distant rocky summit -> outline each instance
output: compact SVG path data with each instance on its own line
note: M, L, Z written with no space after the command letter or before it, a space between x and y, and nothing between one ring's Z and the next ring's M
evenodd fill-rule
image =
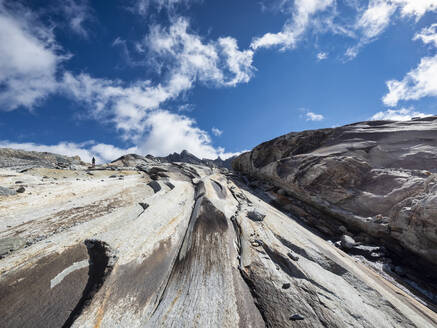
M231 164L233 160L236 156L231 157L223 161L219 156L216 160L206 159L200 159L186 150L183 150L180 154L176 153L171 154L165 157L156 157L154 158L164 163L179 162L190 163L188 164L204 165L209 167L222 168L226 168L231 169Z
M360 328L437 327L435 263L437 181L435 177L437 121L435 117L411 122L364 122L339 128L292 133L261 145L233 160L234 172L224 168L226 160L201 160L186 151L160 158L128 154L108 163L92 166L78 159L52 154L0 149L0 327L16 328L53 327L151 327L315 327Z
M150 155L142 156L134 154L125 155L113 161L109 166L116 166L120 164L134 167L141 164L154 162L161 163L185 163L206 166L212 168L222 168L231 169L231 164L233 160L236 156L223 160L219 157L215 160L207 159L200 159L186 150L183 150L180 154L176 152L167 156L163 157L157 157Z

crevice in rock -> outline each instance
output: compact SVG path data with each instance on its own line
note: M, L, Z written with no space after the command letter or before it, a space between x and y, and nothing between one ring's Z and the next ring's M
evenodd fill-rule
M214 180L211 179L212 185L215 191L219 198L224 199L226 198L226 191L222 185L218 182Z
M88 281L83 291L82 296L75 307L71 312L69 316L62 326L62 328L67 328L71 327L76 319L81 315L84 310L91 302L96 293L99 291L106 279L111 272L116 258L111 252L109 247L105 242L97 240L85 240L85 244L88 250L89 258L89 264Z
M153 180L147 184L147 185L153 189L154 193L156 193L160 191L161 190L161 186L160 186L159 182L158 182L154 180Z
M195 201L191 214L184 236L180 244L179 249L170 269L170 273L160 294L159 299L151 315L151 318L155 313L159 307L162 302L169 285L176 263L179 259L187 239L194 225L193 221L194 221L198 213L199 208L205 194L205 188L204 183L201 181L195 185L195 193L194 197Z
M246 284L252 296L254 304L258 310L264 322L265 327L269 327L268 321L267 319L266 312L259 300L260 297L257 292L254 284L242 267L241 259L242 253L241 240L242 230L240 225L238 224L237 219L242 207L241 195L237 196L235 192L234 188L228 188L234 198L238 203L236 212L231 218L231 219L237 240L237 250L239 257L239 264L238 268L241 276L243 280ZM246 201L250 201L247 199L246 197Z

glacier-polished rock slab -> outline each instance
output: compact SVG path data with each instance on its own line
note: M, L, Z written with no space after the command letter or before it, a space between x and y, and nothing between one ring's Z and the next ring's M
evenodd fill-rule
M76 169L33 168L22 173L6 169L0 170L0 183L8 188L20 181L27 187L25 193L0 197L0 240L21 240L9 249L0 260L0 327L263 327L437 327L437 315L394 286L376 273L310 232L251 193L240 188L218 170L190 164L143 161L138 157L128 166L99 167L94 170ZM252 221L247 215L254 211L264 214L263 221ZM160 189L149 187L151 180Z

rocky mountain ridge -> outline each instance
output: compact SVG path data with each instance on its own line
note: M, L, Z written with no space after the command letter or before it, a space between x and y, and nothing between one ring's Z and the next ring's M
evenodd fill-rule
M154 157L149 155L148 157L157 160L164 163L181 162L192 164L200 165L204 165L209 167L222 168L226 168L231 169L231 165L232 161L237 157L235 156L231 157L225 160L223 160L219 157L213 160L209 159L200 159L186 150L183 150L180 154L176 153L170 154L165 157Z

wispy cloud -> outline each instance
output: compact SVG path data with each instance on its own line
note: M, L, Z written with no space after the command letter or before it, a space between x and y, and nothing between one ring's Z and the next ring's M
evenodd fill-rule
M367 8L359 15L355 24L352 28L359 34L359 42L355 45L347 49L346 56L350 59L355 58L359 52L364 46L378 38L381 33L383 33L393 20L395 13L399 10L402 18L415 17L417 22L426 12L434 11L437 10L437 2L433 0L370 0ZM357 3L357 9L359 13L361 10Z
M134 0L128 5L127 9L132 12L144 16L148 16L151 7L153 7L160 11L164 9L171 13L173 13L178 5L183 5L188 6L192 3L201 2L204 0Z
M223 131L217 128L213 127L211 130L213 134L213 135L217 136L221 136L223 133Z
M251 48L255 50L262 48L269 48L275 46L281 47L283 50L296 47L297 43L305 32L311 23L311 17L315 14L325 10L329 7L334 4L334 0L296 0L291 10L291 17L285 24L280 32L276 33L267 33L260 37L254 39L251 44ZM286 0L283 2L290 2Z
M320 52L317 54L317 58L319 62L320 61L324 60L328 58L328 54L325 52Z
M421 32L417 33L413 39L414 40L420 40L425 44L430 44L437 48L437 23L435 23L428 27L422 29Z
M86 22L94 20L94 16L92 15L90 7L87 0L65 0L61 2L61 8L66 18L69 23L69 26L73 32L85 38L87 38L89 34L87 29L84 26Z
M182 113L183 112L188 112L186 113L194 111L195 107L195 105L193 104L185 104L178 106L178 112Z

